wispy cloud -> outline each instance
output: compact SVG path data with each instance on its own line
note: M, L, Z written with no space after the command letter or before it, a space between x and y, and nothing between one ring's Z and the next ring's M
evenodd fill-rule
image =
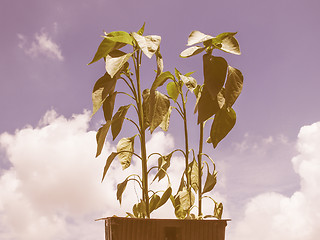
M28 38L24 35L19 33L17 36L19 40L18 47L22 49L28 55L32 57L36 57L43 56L61 61L63 61L64 57L60 48L59 45L52 40L48 33L43 30L39 33L35 33L31 43L29 43Z

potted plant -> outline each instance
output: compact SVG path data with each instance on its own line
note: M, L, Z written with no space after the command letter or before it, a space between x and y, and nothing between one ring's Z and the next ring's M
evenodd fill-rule
M222 220L223 204L217 202L210 196L205 195L213 189L216 183L217 172L215 168L215 164L211 157L203 152L203 145L204 125L214 117L207 142L212 143L214 148L232 129L236 120L236 115L232 107L242 89L243 77L240 71L228 65L224 58L212 56L212 51L216 49L235 54L240 54L239 44L233 35L237 33L224 33L214 37L195 31L190 34L188 42L189 47L179 55L185 58L204 52L203 63L204 81L201 85L192 77L192 73L182 74L176 69L174 74L163 70L163 61L160 51L161 37L156 35L143 35L145 23L139 31L130 33L119 31L104 33L103 39L93 59L89 64L93 63L101 59L105 61L106 73L96 81L92 92L93 110L93 115L102 107L106 123L98 130L96 137L97 143L97 150L96 157L100 155L109 129L111 129L112 139L116 139L121 130L125 120L136 128L137 134L120 139L117 144L117 151L110 154L106 161L102 177L103 181L111 164L115 158L119 159L123 169L130 167L132 158L141 162L141 174L132 174L124 178L122 182L117 185L117 198L120 203L128 182L135 181L141 189L141 200L133 205L132 212L127 212L127 217L116 217L104 218L106 225L106 240L139 239L224 239L226 220ZM164 131L168 130L170 115L173 109L180 115L183 122L185 145L183 150L178 148L164 156L159 153L152 153L147 156L146 142L148 131L152 134L156 128L161 127ZM187 98L190 93L194 93L196 100L195 113L197 112L200 139L196 155L194 149L189 147L187 116ZM150 88L142 90L140 69L143 55L149 58L155 55L157 66L155 78ZM185 168L181 175L180 185L175 194L171 186L168 170L172 156L179 153L183 155ZM178 219L150 219L150 213L158 209L165 204L169 199L172 203L174 212ZM154 191L150 188L149 181L152 176L159 181L167 178L168 187L160 191ZM202 198L209 198L213 200L214 209L212 214L204 215L202 211ZM131 100L126 105L120 106L114 114L115 101L121 94ZM158 166L148 166L148 159L154 155L158 156ZM117 81L123 81L127 87L128 91L117 91L116 87ZM120 49L127 45L132 46L132 51L123 53ZM138 138L140 143L140 155L135 150L135 142ZM166 83L167 94L160 93L159 88ZM202 188L203 172L206 167L206 178ZM198 194L198 204L195 204L195 194ZM127 114L130 108L132 115ZM210 159L209 163L202 158ZM193 212L197 207L198 213ZM190 46L199 44L203 46ZM211 217L216 219L206 220Z

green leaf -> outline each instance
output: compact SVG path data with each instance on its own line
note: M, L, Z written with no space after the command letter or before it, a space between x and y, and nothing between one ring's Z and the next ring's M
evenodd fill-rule
M215 116L213 123L211 127L210 136L212 143L215 149L218 144L231 130L232 129L236 122L236 115L235 111L231 108L222 108Z
M183 190L178 193L179 198L182 209L186 211L187 210L191 208L194 204L195 200L195 198L194 194L190 191L190 193L185 187Z
M158 171L154 178L154 181L157 177L159 178L158 181L159 181L164 177L165 177L166 174L165 173L169 167L170 166L170 162L172 155L172 153L169 154L165 156L162 156L158 158Z
M221 203L215 203L214 214L214 215L217 219L221 220L223 212L223 204Z
M127 179L121 183L117 185L117 201L118 199L121 205L122 198L122 195L127 185L128 181Z
M109 93L113 92L115 88L116 84L116 79L111 77L108 73L105 73L104 76L103 76L97 80L94 86L92 93L93 112L91 116L92 116L99 110L103 103L106 99Z
M227 70L228 65L225 59L221 57L215 57L210 54L204 54L203 57L204 80L204 84L205 84L213 100L215 99L218 93L219 93L225 82L225 81Z
M145 21L143 25L140 29L139 29L137 33L140 35L143 35L145 27Z
M150 91L149 89L145 89L143 93L143 103L144 113L146 118L146 122L149 123L151 133L160 125L166 116L168 112L170 105L170 101L167 96L166 96L159 92L154 90Z
M137 33L133 32L132 35L135 40L142 51L148 58L150 58L155 54L158 49L160 45L161 39L161 37L156 35L142 36Z
M108 170L115 157L117 156L117 153L116 152L112 152L107 159L106 162L103 173L102 181L101 181L102 183Z
M209 192L213 189L216 184L217 180L216 175L217 177L217 173L215 170L212 175L209 170L210 169L208 169L206 181L203 189L202 194L207 193L205 192Z
M159 196L156 194L155 194L151 197L150 204L150 213L156 209L159 201L160 201L160 196Z
M121 131L124 120L129 108L130 108L131 104L123 106L121 106L115 114L112 119L111 129L113 137L113 141L117 137L120 132Z
M187 58L198 54L204 51L205 49L205 47L195 46L191 46L193 47L190 47L186 49L180 53L180 57L185 58Z
M98 157L100 155L103 148L106 137L111 124L111 121L109 120L99 129L96 135L97 147L96 157Z
M227 33L218 34L220 35L216 36L216 39L221 42L221 46L222 47L218 48L228 53L239 55L241 54L239 44L237 40L234 36L238 32L225 32Z
M156 209L161 207L161 206L165 204L170 197L172 193L172 188L170 187L168 187L166 191L165 191L161 197L161 198L156 207Z
M169 79L170 79L174 80L174 76L168 71L160 73L153 83L151 88L151 92L152 90L156 90L159 86L161 86Z
M159 126L163 131L168 131L170 120L170 118L172 110L172 106L170 106L167 113L164 117L163 120Z
M115 98L117 94L117 92L112 92L114 93L110 93L103 103L103 110L104 116L106 121L113 119L112 118L115 102Z
M126 45L127 44L122 43L118 43L108 38L104 38L100 44L96 53L93 59L88 65L89 65L101 59L102 58L106 57L110 52L116 49L120 49L122 47Z
M175 210L175 214L178 219L184 219L186 217L187 213L187 211L183 210L183 207L182 209L180 201L179 196L173 197L171 194L170 199Z
M175 67L175 74L176 78L180 81L180 75L182 75Z
M106 37L107 38L115 42L123 43L126 44L133 45L133 40L132 36L128 33L124 31L115 31L107 34Z
M199 31L195 31L197 30L191 32L188 38L188 41L187 46L189 46L210 40L214 38L213 36L207 35Z
M233 105L240 94L242 90L243 84L243 76L241 72L237 69L230 66L228 68L228 72L227 79L225 87L225 97L226 105L227 107L231 107Z
M105 59L105 64L106 70L110 75L113 78L118 71L121 70L125 63L129 60L133 53L126 53L119 50L114 50L107 55Z
M127 168L131 165L131 161L134 150L134 140L135 136L134 136L130 138L123 138L118 142L117 147L118 158L122 166L122 168L123 170Z
M193 91L197 86L197 82L193 77L189 76L189 77L182 75L180 75L180 78L186 86L192 93Z
M193 159L193 160L189 165L189 170L191 186L197 194L197 192L199 187L198 178L198 165L195 159Z
M167 85L167 92L170 97L171 98L176 102L177 99L179 95L179 90L176 83L174 82L169 82Z

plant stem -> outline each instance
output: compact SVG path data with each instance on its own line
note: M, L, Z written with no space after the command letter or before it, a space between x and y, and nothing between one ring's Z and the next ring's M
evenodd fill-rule
M201 123L200 124L200 135L199 146L198 163L198 216L202 216L202 182L202 178L201 174L202 174L201 168L202 164L202 160L203 142L203 134L204 122L203 122Z
M136 74L138 96L137 103L139 119L140 133L141 152L142 162L142 191L143 201L145 202L146 206L146 218L150 218L149 200L148 191L148 175L147 164L146 147L145 130L144 116L142 102L142 94L140 80L140 69L141 59L139 56L139 52L141 55L141 51L137 52L136 60L136 64L135 68Z

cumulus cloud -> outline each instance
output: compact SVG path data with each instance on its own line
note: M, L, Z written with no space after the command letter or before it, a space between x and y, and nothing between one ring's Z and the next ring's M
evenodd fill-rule
M51 59L55 59L61 61L65 60L64 59L62 52L58 44L53 41L47 32L43 30L39 33L34 34L34 38L30 44L28 40L28 39L25 35L21 34L17 34L17 36L19 40L18 47L22 49L28 55L34 58L34 57L43 56L47 57Z
M320 180L320 122L311 125L302 127L299 133L297 144L298 155L292 158L292 164L294 169L300 178L300 189L288 197L278 193L272 192L266 192L255 197L246 205L245 210L244 217L238 221L231 234L230 239L247 240L255 239L266 240L288 239L293 240L303 239L308 240L315 240L319 238L320 230L318 226L320 219L320 208L319 204L320 194L319 184Z

